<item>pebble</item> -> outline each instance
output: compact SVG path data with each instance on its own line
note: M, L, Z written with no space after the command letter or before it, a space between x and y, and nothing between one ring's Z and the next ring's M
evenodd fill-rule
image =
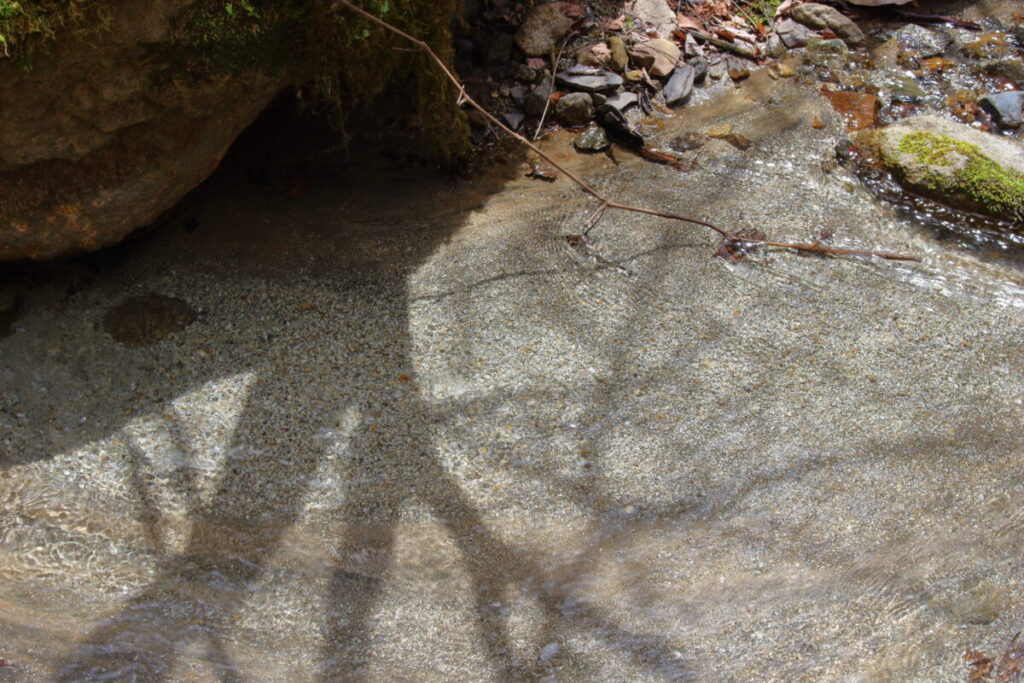
M667 105L672 106L681 105L690 94L693 88L695 77L695 69L690 65L685 63L675 68L672 74L662 92Z
M620 112L624 112L629 107L637 104L639 99L636 93L627 91L623 91L607 99L605 104L612 107Z
M524 108L527 114L532 117L541 117L552 92L548 81L538 85L525 96L524 101Z
M579 66L569 71L561 72L556 75L556 84L569 89L591 93L592 92L613 91L623 84L623 79L618 74L596 70L592 72L583 72Z
M851 20L834 8L827 5L815 3L805 3L794 8L791 13L792 18L800 23L815 29L828 29L832 31L847 44L853 46L863 44L865 36L859 27Z
M573 25L574 20L567 16L562 5L566 3L555 2L536 6L531 9L515 35L515 42L526 55L536 57L547 55L566 34Z
M1011 91L1002 93L989 95L982 97L979 103L985 110L992 114L993 118L1003 127L1012 128L1017 128L1024 124L1024 91Z
M668 76L679 62L681 51L678 45L671 41L663 39L653 39L637 45L630 51L630 56L634 59L635 63L645 68L653 76L662 78Z
M952 38L944 33L939 32L914 24L910 24L896 31L895 37L900 50L915 52L921 58L928 58L943 54L948 49L952 42Z
M624 40L620 37L614 36L609 38L607 42L611 53L610 58L610 65L613 70L617 72L623 72L628 64L628 54Z
M611 52L607 44L603 42L599 42L580 48L576 53L576 59L579 64L584 65L598 67L604 66L611 59Z
M591 124L588 128L579 134L574 141L574 145L577 150L584 152L600 152L606 150L609 146L609 142L606 134L603 128L595 124Z
M593 102L588 94L580 92L568 94L560 98L554 107L554 116L563 126L574 127L584 126L594 118Z
M789 49L794 49L806 46L813 36L812 32L805 26L791 19L784 19L776 24L774 28L774 32L779 38L785 47Z

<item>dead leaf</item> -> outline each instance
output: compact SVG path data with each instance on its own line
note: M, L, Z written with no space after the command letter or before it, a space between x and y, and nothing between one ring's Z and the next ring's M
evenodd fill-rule
M623 30L626 17L625 13L613 19L605 19L601 22L605 28L609 30Z
M704 27L697 19L682 13L677 13L677 26L684 28L688 28L700 31L704 31Z

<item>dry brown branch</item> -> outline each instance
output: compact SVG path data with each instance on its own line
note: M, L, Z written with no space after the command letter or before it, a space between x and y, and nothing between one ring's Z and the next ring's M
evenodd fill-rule
M787 249L808 255L872 256L890 260L909 261L920 261L918 257L868 250L839 249L824 246L817 242L805 244L776 242L759 238L747 238L706 221L684 215L644 208L614 201L606 197L584 180L560 164L531 141L511 129L472 98L455 75L426 42L413 36L346 0L335 0L332 9L347 8L392 33L410 42L426 54L458 89L458 104L467 104L508 135L512 137L566 176L585 192L601 203L585 222L584 235L592 229L609 208L660 217L706 227L718 233L722 238L718 253L736 262L755 247L761 246Z

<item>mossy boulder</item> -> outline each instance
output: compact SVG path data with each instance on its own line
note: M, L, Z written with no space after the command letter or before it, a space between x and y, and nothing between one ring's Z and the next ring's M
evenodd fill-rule
M468 130L453 103L455 90L423 55L393 49L399 42L378 27L326 0L109 0L0 0L0 213L0 261L53 258L96 249L117 242L138 227L149 224L214 171L232 142L284 87L317 81L324 110L351 111L353 104L369 102L392 82L403 82L436 159L448 164L468 150ZM450 29L459 0L365 0L358 4L425 40L445 59L450 59Z
M909 190L932 198L955 208L982 213L1024 228L1024 146L1012 139L982 132L968 126L932 116L909 117L882 129L861 132L857 139L859 145L872 151L885 167L892 171L899 182Z

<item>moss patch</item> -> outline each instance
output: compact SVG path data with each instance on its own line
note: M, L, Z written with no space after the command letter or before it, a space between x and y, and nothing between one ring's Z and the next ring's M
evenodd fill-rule
M99 2L87 0L0 0L0 55L4 58L14 59L22 68L29 68L33 56L48 45L54 43L60 34L71 33L79 37L100 33L109 27L110 17Z
M923 131L919 131L903 136L896 148L899 153L912 156L917 162L926 167L946 167L956 169L948 174L932 171L925 171L924 182L928 189L939 194L963 197L975 208L997 217L1007 218L1019 222L1024 221L1024 174L1004 167L985 155L978 146L943 135ZM898 166L895 159L888 162Z

